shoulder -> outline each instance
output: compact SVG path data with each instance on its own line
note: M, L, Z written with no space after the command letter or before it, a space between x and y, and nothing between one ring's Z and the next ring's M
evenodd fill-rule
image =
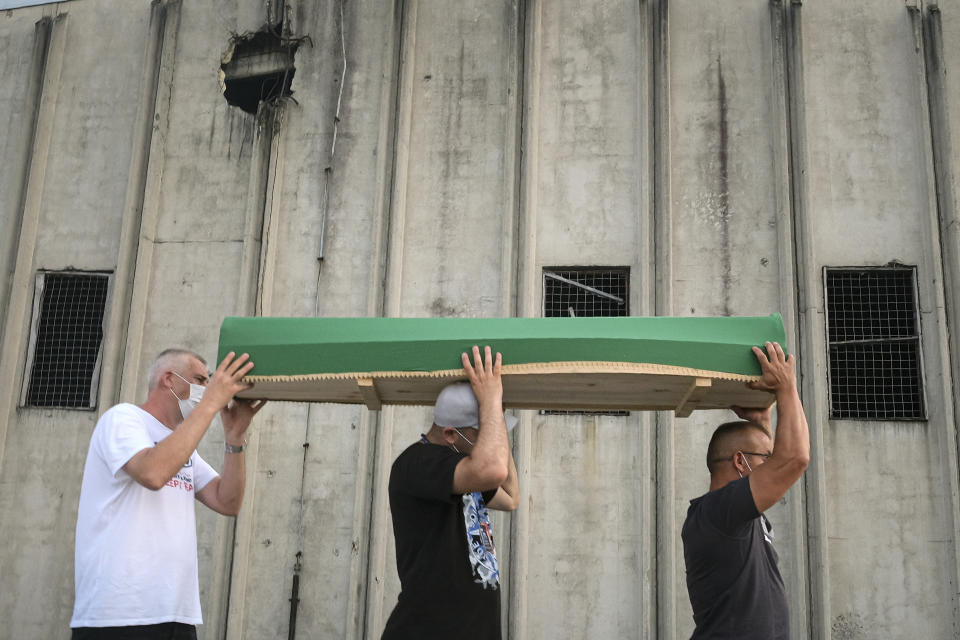
M759 516L754 503L747 477L731 482L724 486L709 492L691 501L685 526L695 520L699 521L728 534L736 533L741 526Z
M149 414L139 407L131 403L121 403L113 406L103 413L100 420L134 420L142 422Z
M700 500L705 504L710 505L720 503L740 502L746 500L752 501L752 495L750 491L748 476L730 482L722 487L711 491L701 496Z
M135 405L128 403L123 403L111 407L100 416L95 429L96 432L111 431L123 426L144 426L146 413Z
M397 490L425 497L447 496L451 492L453 475L457 465L465 456L440 445L418 442L411 445L396 458L391 469L389 487L391 491Z
M430 443L415 442L402 451L397 457L393 464L393 470L404 469L415 469L444 460L462 457L462 456L447 448L442 446Z

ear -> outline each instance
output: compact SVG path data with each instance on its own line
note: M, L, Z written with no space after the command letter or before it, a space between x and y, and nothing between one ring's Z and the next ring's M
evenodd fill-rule
M734 453L733 458L733 463L735 467L740 474L745 475L749 474L750 472L745 462L745 455L739 450Z
M178 379L173 372L168 370L162 374L160 381L160 386L167 388L172 389L176 380Z
M441 430L442 436L444 440L448 445L457 441L458 437L455 429L451 427L442 427Z

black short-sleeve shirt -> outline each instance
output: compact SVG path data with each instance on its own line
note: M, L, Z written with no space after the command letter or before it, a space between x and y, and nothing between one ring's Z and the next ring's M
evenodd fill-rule
M459 495L451 493L455 466L465 456L440 445L418 442L407 448L394 462L389 479L389 494L396 548L396 559L401 588L397 604L386 624L382 640L413 639L422 640L460 638L483 640L501 640L501 628L498 566L486 504L497 491Z
M746 476L691 501L682 531L687 585L696 627L691 639L789 640L788 612L784 586L778 567L778 556L774 549L772 528L766 518L757 511L749 485L749 480Z

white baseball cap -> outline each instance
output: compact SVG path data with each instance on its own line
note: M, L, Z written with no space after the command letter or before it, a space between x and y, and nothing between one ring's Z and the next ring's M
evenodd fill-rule
M469 382L455 382L443 388L437 398L434 409L434 422L437 426L458 428L469 427L477 429L479 422L479 410L478 401ZM516 425L518 421L516 417L504 414L507 430L512 430Z

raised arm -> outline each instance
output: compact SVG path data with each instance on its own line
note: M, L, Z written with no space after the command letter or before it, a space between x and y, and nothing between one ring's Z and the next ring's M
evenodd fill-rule
M517 471L512 452L508 445L508 453L509 457L507 478L500 486L496 494L487 504L489 508L502 511L513 511L519 506L520 500L520 496Z
M238 452L225 451L222 474L211 481L200 491L196 495L197 500L209 508L223 515L234 516L239 512L245 489L245 454L242 449L245 444L245 435L252 419L266 403L266 400L253 401L235 399L220 411L224 427L225 444L240 448Z
M494 360L489 345L485 347L483 360L478 347L473 346L474 366L466 353L462 354L463 365L479 404L479 420L477 440L470 453L457 464L454 474L452 492L459 494L475 491L487 491L498 488L508 479L510 454L502 405L501 354L497 353Z
M122 468L140 484L152 490L159 490L181 469L195 450L217 412L228 404L235 394L248 386L239 381L253 366L246 353L235 359L232 351L222 361L213 376L196 408L177 427L170 435L154 446L138 452Z
M763 512L775 504L801 476L809 464L810 448L808 425L798 393L796 380L794 355L786 357L779 343L766 342L766 353L756 347L752 348L762 368L762 380L750 384L751 388L773 392L776 396L778 420L772 455L749 475L750 488L757 510Z

